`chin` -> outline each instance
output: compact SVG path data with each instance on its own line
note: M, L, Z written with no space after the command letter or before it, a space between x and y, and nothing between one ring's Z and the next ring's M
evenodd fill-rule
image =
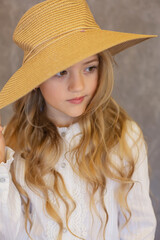
M79 117L83 114L85 110L81 111L76 111L78 112L74 111L73 113L67 113L68 116L75 118L75 117Z

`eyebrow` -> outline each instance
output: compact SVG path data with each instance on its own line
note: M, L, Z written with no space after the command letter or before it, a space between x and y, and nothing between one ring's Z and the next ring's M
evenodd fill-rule
M99 62L99 60L100 59L97 58L93 59L84 63L83 65L87 65L88 64L96 61Z

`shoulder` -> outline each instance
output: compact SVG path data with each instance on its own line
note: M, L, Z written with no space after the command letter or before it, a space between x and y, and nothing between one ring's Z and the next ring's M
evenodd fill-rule
M11 154L14 159L13 164L13 166L16 178L17 179L22 179L24 178L25 164L25 159L24 159L19 155L21 154L18 154L13 150L9 147L7 147L8 151L7 152L7 160L10 156ZM7 127L7 126L6 124L3 128L3 134L4 134Z
M143 134L141 129L136 122L128 120L124 123L123 127L121 137L118 144L111 150L111 155L113 162L120 163L117 165L124 163L130 162L132 161L135 163L134 164L138 165L146 158L147 154L147 149Z
M147 153L147 147L146 143L144 139L143 133L141 129L136 122L132 121L126 121L125 125L126 125L124 130L125 132L125 137L126 145L131 149L132 155L133 157L138 159L141 155L141 159L143 155L145 157Z
M122 137L123 135L125 139L130 146L131 146L140 140L141 140L145 139L143 138L143 134L141 129L136 122L128 120L124 123L124 125L122 131Z
M121 136L118 143L112 150L114 151L115 150L117 151L120 147L123 148L127 147L131 148L135 146L141 142L144 142L144 139L143 134L141 129L136 122L129 120L128 120L123 123L122 133L121 131Z

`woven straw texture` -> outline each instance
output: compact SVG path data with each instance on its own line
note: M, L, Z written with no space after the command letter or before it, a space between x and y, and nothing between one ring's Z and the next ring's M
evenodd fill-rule
M25 95L46 80L55 74L88 57L108 49L113 55L123 50L147 39L156 36L150 35L145 35L125 33L103 30L98 26L85 0L48 0L34 6L26 12L20 20L13 35L13 39L18 46L24 50L24 57L22 67L16 71L3 88L0 93L0 109L15 101Z

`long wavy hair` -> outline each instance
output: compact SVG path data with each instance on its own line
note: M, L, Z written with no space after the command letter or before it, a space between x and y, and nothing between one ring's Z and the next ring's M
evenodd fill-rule
M111 95L114 83L113 70L114 61L108 50L98 54L99 58L99 78L97 90L94 96L88 105L83 115L79 117L79 122L82 134L80 140L76 146L70 150L70 160L73 169L79 176L85 180L90 190L90 209L94 210L101 221L101 230L105 240L105 231L108 220L108 215L104 200L104 195L107 188L107 179L112 179L119 182L119 193L117 197L127 224L131 217L131 212L127 203L127 196L134 184L131 178L134 171L135 161L132 156L131 150L126 140L125 135L127 128L127 121L131 119L127 114L116 102ZM59 133L55 124L47 117L46 104L39 88L30 92L15 103L13 116L7 126L5 132L5 138L6 144L14 150L21 158L25 159L25 180L27 185L36 193L40 192L44 198L46 211L59 226L59 231L58 240L62 240L63 220L60 216L58 208L53 205L48 192L53 194L63 201L66 208L66 221L68 229L73 235L82 239L84 239L75 235L70 229L68 223L69 218L77 206L73 198L69 193L63 178L60 173L56 171L55 166L58 161L62 151L63 145L63 141ZM27 224L29 220L31 228L32 222L29 216L29 211L30 201L29 197L23 188L17 181L14 171L14 164L11 165L11 172L13 181L20 193L27 201L22 196L22 201L25 208L25 226L28 236L32 239L27 229ZM120 168L115 164L110 156L110 153L115 146L119 146L118 151L119 159L123 162L125 155L126 157L127 167L124 171L123 163ZM100 202L105 214L105 220L100 217L97 210L94 197L98 190L100 194ZM54 181L47 183L44 178L49 174L53 177ZM76 159L76 167L73 163L72 159Z

